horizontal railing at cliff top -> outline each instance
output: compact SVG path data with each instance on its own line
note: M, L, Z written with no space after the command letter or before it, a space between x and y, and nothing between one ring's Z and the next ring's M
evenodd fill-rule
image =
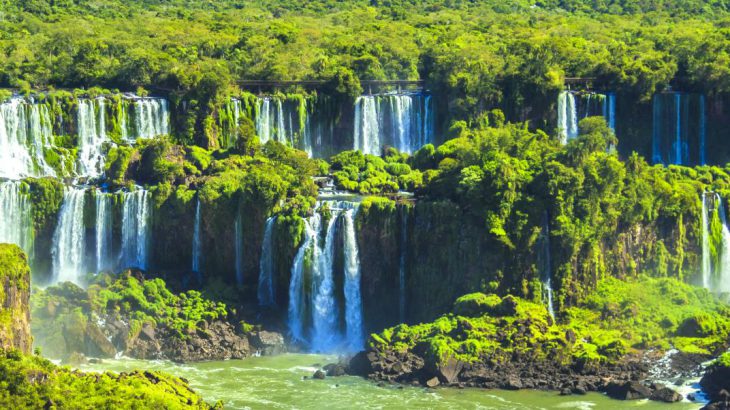
M279 81L265 80L241 80L236 83L241 87L248 89L254 88L261 89L267 89L293 87L318 88L326 85L330 82L323 80L303 80L291 81L283 80ZM373 89L390 88L395 88L400 89L404 88L417 89L422 90L425 86L425 80L361 80L360 84L367 92Z

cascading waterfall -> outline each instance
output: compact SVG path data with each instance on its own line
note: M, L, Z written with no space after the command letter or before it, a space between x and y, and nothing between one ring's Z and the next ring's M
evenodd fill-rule
M546 210L543 219L543 226L541 234L541 246L539 258L540 262L541 277L543 294L543 299L546 306L551 317L555 317L553 298L552 277L551 252L550 247L550 237L549 216Z
M64 194L57 227L53 239L53 273L54 283L71 282L81 285L85 267L84 262L86 245L84 220L85 190L80 188L67 188Z
M143 270L147 270L149 237L151 206L148 191L141 189L136 189L135 191L123 193L122 234L120 264L121 269L135 268Z
M705 97L703 95L672 92L655 94L653 101L652 161L656 164L694 165L706 163L705 141L706 135Z
M356 203L340 201L323 201L318 205L316 213L306 221L305 238L295 258L291 273L289 315L289 325L292 338L305 344L314 351L326 352L341 349L352 351L360 350L364 344L362 312L362 302L360 286L361 277L355 226L355 218L358 207ZM342 243L343 277L344 310L342 312L336 296L341 293L336 289L335 270L335 261L338 257L336 243ZM326 208L330 217L326 224L322 224L321 208ZM340 319L344 315L344 331L340 326Z
M104 145L109 141L106 132L106 111L105 99L102 97L94 99L80 99L78 102L78 111L77 115L78 123L78 142L79 146L78 155L79 171L81 176L92 178L99 177L103 173L105 160L104 149Z
M615 120L616 98L615 93L600 93L592 92L578 93L568 90L560 93L558 99L558 125L561 131L561 139L563 143L567 143L568 141L577 137L579 132L578 125L580 120L592 116L603 116L608 126L615 131Z
M196 202L196 206L194 222L193 242L192 247L192 271L200 276L201 270L200 262L201 258L202 250L201 227L201 203L199 197Z
M274 255L273 251L274 245L273 229L276 221L276 217L269 217L266 222L261 254L259 276L257 293L259 305L264 306L273 306L276 302L275 295L274 272Z
M18 245L26 252L31 252L33 247L31 209L30 199L22 182L14 181L0 182L0 243L10 243Z
M574 93L568 91L564 91L559 94L558 105L558 125L561 131L561 139L563 144L572 139L576 138L578 134L578 118L576 102Z
M50 114L46 105L27 103L23 98L13 98L8 101L0 104L0 178L19 179L26 177L56 176L53 170L47 163L44 156L44 148L52 147L53 143Z
M355 216L358 208L353 209L349 209L344 212L344 239L345 281L344 287L345 301L346 337L346 348L350 351L358 351L363 349L364 345L362 316L361 275L355 226Z
M237 284L239 285L243 285L244 281L243 273L244 269L243 240L243 225L242 216L239 210L234 223L234 235L235 257L235 268Z
M310 261L318 261L321 250L318 241L321 224L321 215L316 213L305 221L304 237L303 242L296 254L291 271L289 290L288 324L290 333L293 340L303 343L307 343L308 339L305 330L306 298L307 296L305 286L305 266L307 257Z
M703 286L713 292L730 292L730 229L728 225L725 209L720 196L716 193L704 193L702 199L703 210L702 221L702 276ZM713 258L713 247L717 256Z
M134 121L136 134L135 138L147 139L169 134L170 130L169 109L167 100L159 98L152 98L148 97L142 98L137 97L134 101Z
M95 196L96 214L95 250L96 262L96 272L108 271L114 268L112 253L112 195L97 191Z
M402 152L412 153L424 145L432 142L434 125L434 120L431 96L420 93L410 93L406 94L389 94L361 96L356 99L353 140L353 148L368 154L379 155L383 145L395 147Z

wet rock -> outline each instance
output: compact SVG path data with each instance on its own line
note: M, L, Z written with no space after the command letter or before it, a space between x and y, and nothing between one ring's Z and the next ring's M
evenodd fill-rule
M89 361L83 353L73 352L66 357L62 360L62 364L66 365L75 366L88 363Z
M609 383L606 388L606 392L609 397L620 400L632 400L645 399L650 397L652 393L651 389L636 381L626 382L622 383L614 382Z
M654 401L658 401L668 403L672 403L680 401L684 398L682 395L671 389L666 387L662 387L654 391L651 395L650 400Z
M259 331L251 335L251 343L255 348L258 351L263 355L278 355L286 352L286 346L283 335L277 332L263 331Z
M464 363L460 361L453 358L449 358L446 362L437 366L437 375L440 381L444 383L450 384L456 382L458 379L458 377L464 367Z
M439 381L438 377L433 377L425 382L426 387L433 388L434 388L440 385L440 381Z
M322 380L323 380L327 377L326 376L325 372L321 370L318 370L314 373L313 378L313 379Z
M521 380L519 378L515 377L509 377L506 382L504 386L505 389L510 390L519 390L523 388L523 384Z
M85 353L90 356L106 358L111 358L115 356L117 352L116 348L107 338L101 330L96 324L90 323L86 327L85 344Z
M346 373L345 368L342 364L336 363L338 364L329 364L325 366L323 368L326 373L327 377L337 377L344 376Z

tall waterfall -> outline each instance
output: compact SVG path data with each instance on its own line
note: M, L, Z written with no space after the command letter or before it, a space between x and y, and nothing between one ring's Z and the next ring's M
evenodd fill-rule
M167 100L159 98L155 98L147 97L143 98L135 97L134 102L134 121L136 138L147 139L158 136L170 134L170 114Z
M106 100L102 97L94 99L80 99L78 102L78 111L77 115L78 121L78 159L80 175L92 178L99 177L103 173L105 160L104 145L109 141L106 132Z
M543 300L547 308L550 315L554 318L555 316L553 299L551 253L550 244L550 237L549 216L546 210L543 219L543 226L541 234L539 255L541 280L542 282Z
M702 199L703 210L702 223L702 278L703 286L714 292L730 292L730 229L728 225L725 208L719 195L715 193L704 193Z
M355 110L353 148L368 154L380 155L382 146L392 146L403 152L412 153L424 145L433 142L434 124L434 117L431 96L420 93L408 93L406 94L390 94L362 96L357 98L355 104Z
M289 289L288 325L291 336L293 340L306 343L308 339L305 327L307 310L306 306L308 293L305 287L305 268L306 260L314 261L318 260L320 248L318 240L321 224L321 217L319 213L315 213L312 217L304 221L305 225L304 238L302 243L296 255L292 266Z
M343 201L324 201L318 205L317 212L306 221L305 237L292 266L290 287L289 324L291 334L294 339L304 343L313 351L358 350L363 347L362 301L360 287L361 277L354 219L357 211L357 204ZM326 224L322 223L321 208L326 208L330 217ZM341 256L344 263L341 269L336 272L335 261ZM343 289L336 289L339 282L334 278L344 276ZM344 293L344 310L337 296ZM337 243L342 243L341 255L337 254ZM340 320L344 316L345 330L340 327Z
M670 164L687 165L704 164L706 160L705 144L706 132L705 98L701 95L671 92L654 95L653 103L652 161L656 164Z
M362 319L361 274L355 226L355 216L357 208L353 209L349 209L344 212L344 239L345 280L344 287L345 301L346 337L346 342L347 350L352 351L358 351L364 348L363 326Z
M70 281L80 285L85 271L85 255L86 245L84 220L85 190L78 188L67 188L64 194L57 227L53 239L53 247L52 251L53 261L53 277L55 283Z
M401 221L400 228L400 246L399 269L399 318L400 323L405 323L406 313L406 277L407 263L408 241L408 220L409 208L404 206L400 208Z
M578 124L581 119L593 116L603 116L607 124L611 129L615 130L615 123L616 97L614 93L601 93L589 92L579 93L567 90L560 93L558 99L558 125L561 131L561 139L564 144L568 141L577 137L579 131Z
M31 252L33 247L33 237L30 199L23 183L15 181L0 182L0 243L10 243L18 245L27 253Z
M274 246L273 229L277 218L271 217L266 220L264 236L262 244L258 284L257 293L259 305L264 306L270 306L275 305L274 261L274 254L273 250Z
M39 104L27 103L23 98L14 98L0 105L0 178L17 179L28 177L55 176L54 170L47 164L44 155L44 148L53 146L53 140L50 115L47 106Z
M149 240L151 205L148 191L141 189L136 189L135 191L123 193L122 233L120 265L120 269L134 268L146 270L148 261L148 250Z
M192 272L198 274L200 279L202 279L201 272L201 268L200 263L202 251L201 226L201 203L199 197L196 202L196 208L195 213L193 234L192 253Z
M244 261L243 236L244 232L241 212L239 210L234 223L234 230L235 262L235 268L237 284L242 286L244 282Z
M114 269L114 263L112 253L112 195L97 191L95 196L96 214L95 250L96 262L96 272L108 271Z

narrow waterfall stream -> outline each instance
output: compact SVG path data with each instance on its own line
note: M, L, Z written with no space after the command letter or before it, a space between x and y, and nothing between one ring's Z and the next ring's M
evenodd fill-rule
M344 210L344 245L345 277L344 290L346 306L345 308L346 330L346 349L349 351L358 351L364 348L363 324L362 317L361 275L355 224L357 208Z
M67 188L64 194L57 227L53 239L53 283L70 282L82 285L86 267L84 263L85 258L86 244L84 221L84 211L86 191L81 188Z
M78 125L79 143L78 162L80 175L91 178L96 178L103 174L105 158L104 144L108 142L108 138L106 132L106 100L102 97L94 99L80 99L78 102L78 114L77 119Z
M271 306L276 305L274 275L274 240L273 229L276 221L276 217L271 217L266 220L264 236L262 244L260 264L257 294L260 306Z
M543 300L552 318L556 317L555 316L553 297L552 276L552 266L550 240L549 213L546 210L543 217L543 227L541 232L539 257L543 292Z
M132 192L123 192L122 234L120 264L120 269L134 268L146 270L148 265L148 253L151 205L148 191L139 188Z
M713 292L730 292L730 230L721 196L717 193L707 192L702 195L702 285Z
M108 271L114 269L114 264L112 254L112 248L113 234L112 230L113 226L112 215L112 195L97 190L95 194L96 214L95 252L96 260L96 272Z

